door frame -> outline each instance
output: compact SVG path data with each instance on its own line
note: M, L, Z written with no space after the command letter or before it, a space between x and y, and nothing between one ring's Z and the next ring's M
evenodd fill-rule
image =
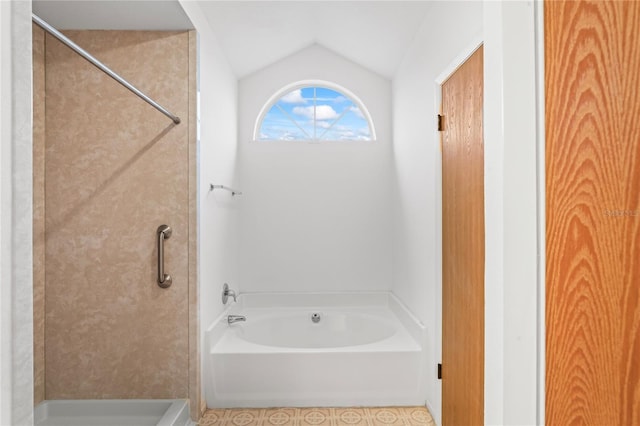
M536 1L498 2L484 1L483 6L483 31L485 42L485 100L484 107L485 153L485 221L486 225L485 318L485 424L544 424L544 267L544 153L544 112L540 113L540 104L544 105L544 77L541 51L543 35L540 11L543 2Z
M545 160L546 156L545 99L544 24L544 9L542 1L536 1L534 5L535 49L536 74L535 78L536 90L535 96L536 102L536 138L537 158L536 165L538 194L536 215L537 219L538 255L537 284L537 343L538 347L537 358L537 424L545 424L545 412L546 390L545 382L546 374L546 259L546 167Z
M440 74L435 81L435 111L441 111L441 85L470 55L480 44L484 45L484 67L485 207L485 424L544 424L545 414L545 186L544 67L544 25L542 0L529 2L483 2L483 31L481 36L471 41ZM436 321L434 357L442 360L442 165L440 156L436 156L436 213L436 275ZM434 124L433 144L440 145L440 135ZM436 400L431 402L441 404L442 390L440 384ZM519 239L522 229L528 229L525 240Z
M435 155L435 227L436 247L435 270L436 274L435 281L435 299L436 317L434 335L434 340L436 344L435 355L436 363L442 363L442 331L443 323L442 318L443 294L442 241L442 183L443 179L442 172L442 151L439 155ZM434 110L437 114L441 114L442 98L442 86L456 71L462 65L483 45L483 37L478 36L457 54L455 58L438 74L434 81ZM438 130L437 117L433 117L434 123L434 138L436 146L440 147L442 133ZM442 412L442 383L440 379L437 387L439 396L438 400L439 406L436 412ZM428 408L434 413L433 407Z

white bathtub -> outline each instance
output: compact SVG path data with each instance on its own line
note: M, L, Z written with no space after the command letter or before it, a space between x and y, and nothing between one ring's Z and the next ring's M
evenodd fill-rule
M424 405L426 399L423 382L424 351L419 342L425 342L425 328L404 309L395 297L387 293L360 293L356 294L244 294L208 330L205 389L208 407L343 406ZM230 314L245 315L248 321L228 325L225 318ZM311 320L314 313L319 314L320 321L315 323Z

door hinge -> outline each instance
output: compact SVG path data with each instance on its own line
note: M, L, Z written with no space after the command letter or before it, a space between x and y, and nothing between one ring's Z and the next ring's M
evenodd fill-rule
M437 368L437 377L438 379L442 379L442 364L440 363L438 363Z
M438 131L444 131L444 116L440 114L438 114L437 117L437 125Z

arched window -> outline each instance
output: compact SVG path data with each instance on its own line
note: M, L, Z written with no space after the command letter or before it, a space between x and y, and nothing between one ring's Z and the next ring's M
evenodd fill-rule
M331 83L318 81L297 83L284 88L274 95L265 106L258 117L254 134L254 141L370 141L375 140L375 132L369 113L357 97L345 89Z

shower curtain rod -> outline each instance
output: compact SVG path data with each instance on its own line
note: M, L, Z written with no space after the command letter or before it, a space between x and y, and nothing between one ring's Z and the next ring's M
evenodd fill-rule
M122 85L135 94L169 118L177 125L181 122L180 118L170 112L142 92L119 75L113 71L93 56L83 49L46 22L36 15L32 13L32 19L36 24L59 40L99 69L108 75Z

